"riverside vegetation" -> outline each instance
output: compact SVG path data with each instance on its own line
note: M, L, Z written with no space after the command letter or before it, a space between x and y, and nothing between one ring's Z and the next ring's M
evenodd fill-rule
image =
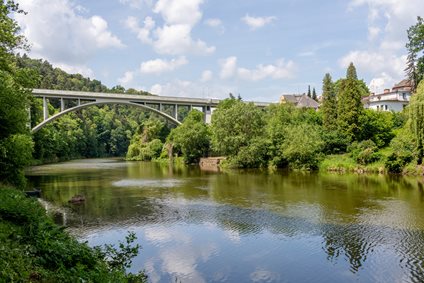
M181 125L177 127L150 113L126 106L112 106L94 107L70 114L45 127L34 135L29 132L28 123L34 125L42 119L41 102L31 96L31 88L46 88L70 90L117 92L139 95L151 95L145 92L116 86L110 89L95 80L91 80L78 74L70 75L44 61L31 59L25 55L21 56L16 51L28 49L25 39L19 35L19 27L10 15L14 13L23 13L13 1L2 1L0 5L1 28L0 63L0 183L25 188L24 168L30 164L50 162L84 157L125 156L131 160L180 160L185 163L197 163L202 156L227 156L224 166L234 168L279 168L286 167L298 170L349 170L401 172L418 173L424 157L424 83L422 79L424 72L424 24L421 18L408 31L408 75L416 88L410 106L401 113L379 112L364 109L360 99L369 93L364 81L358 79L354 65L349 66L346 77L333 82L330 75L326 74L323 81L323 102L321 110L299 109L289 104L274 104L265 109L260 109L233 96L221 102L213 114L211 126L203 124L203 114L195 110L188 113L188 109L181 108L178 114L180 118L186 117ZM100 278L111 281L145 280L141 276L125 275L124 269L128 261L119 261L118 265L107 260L114 256L111 248L102 252L78 243L53 224L37 204L24 198L20 193L3 188L0 192L2 198L0 214L1 236L2 263L12 263L4 267L11 280L22 281L38 281L77 277L89 281L96 281ZM61 273L54 274L44 265L51 261L55 261ZM58 109L58 102L51 100L49 104L49 113L54 114ZM56 252L57 258L50 258L49 244L63 254ZM128 246L126 250L129 260L133 250ZM31 273L27 265L34 267L35 273ZM28 122L28 109L32 111ZM128 245L134 239L130 235ZM115 250L115 255L124 255Z

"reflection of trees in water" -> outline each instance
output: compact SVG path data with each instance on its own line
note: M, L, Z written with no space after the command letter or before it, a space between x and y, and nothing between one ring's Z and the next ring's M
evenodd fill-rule
M110 176L105 175L104 179L97 176L80 174L66 176L47 176L33 179L48 184L49 188L44 192L45 198L59 204L66 204L71 197L77 194L84 194L87 200L83 205L74 207L77 214L83 216L86 224L112 225L125 222L139 225L160 223L162 225L185 222L190 224L215 223L223 229L242 235L249 235L266 232L292 237L303 234L323 237L322 247L329 261L338 261L342 256L346 258L352 272L357 273L364 265L370 255L375 255L375 249L392 249L399 258L399 266L407 270L411 281L418 282L423 279L424 235L420 230L404 230L363 223L360 216L373 217L368 211L379 212L387 209L379 203L391 199L403 200L407 209L415 209L414 213L398 211L411 217L410 221L422 230L424 226L419 212L423 212L423 185L415 179L382 176L330 175L307 174L302 173L260 174L251 171L222 174L205 173L197 170L188 170L184 167L171 167L147 163L137 163L127 168L126 177L120 175L116 178L144 179L177 178L185 181L175 187L150 189L142 188L111 187Z

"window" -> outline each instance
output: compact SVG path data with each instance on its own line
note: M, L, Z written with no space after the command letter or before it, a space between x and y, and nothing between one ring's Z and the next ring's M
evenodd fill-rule
M385 105L385 109L387 112L388 108L388 105Z

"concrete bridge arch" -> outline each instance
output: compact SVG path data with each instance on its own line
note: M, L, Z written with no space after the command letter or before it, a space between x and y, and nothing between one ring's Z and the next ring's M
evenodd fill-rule
M36 133L40 129L63 116L69 113L73 112L92 106L96 106L109 104L113 104L126 105L138 107L152 112L157 114L163 117L169 121L177 125L182 124L178 120L171 116L161 111L143 104L136 103L128 101L119 101L113 100L115 101L97 101L80 104L76 106L66 109L66 110L62 108L62 111L46 119L42 122L30 130L32 133Z

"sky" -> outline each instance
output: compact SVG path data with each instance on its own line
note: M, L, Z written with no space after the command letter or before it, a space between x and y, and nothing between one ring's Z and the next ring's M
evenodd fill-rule
M347 66L351 61L355 64L359 77L365 81L373 92L380 92L405 78L407 28L416 23L417 16L424 16L424 0L230 0L18 0L20 7L28 13L14 16L31 46L30 57L44 59L70 73L80 73L91 78L99 80L108 87L119 85L129 88L141 89L158 95L171 96L215 98L226 98L230 92L247 100L273 102L278 101L281 94L306 93L309 85L320 94L325 73L330 73L335 80L345 76Z

